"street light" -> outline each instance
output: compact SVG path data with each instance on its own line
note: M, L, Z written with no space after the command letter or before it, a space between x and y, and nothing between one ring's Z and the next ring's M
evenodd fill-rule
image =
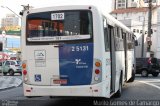
M6 6L1 6L2 8L6 8L12 12L13 13L20 18L21 18L18 14L13 11L13 10Z

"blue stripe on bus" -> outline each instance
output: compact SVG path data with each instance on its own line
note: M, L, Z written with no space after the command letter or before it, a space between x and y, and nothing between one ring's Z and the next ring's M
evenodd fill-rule
M61 46L59 49L59 55L60 73L60 77L61 79L65 79L67 80L67 84L62 84L63 86L76 85L87 85L91 84L92 77L93 63L93 43L85 43L81 44L64 44L62 48Z

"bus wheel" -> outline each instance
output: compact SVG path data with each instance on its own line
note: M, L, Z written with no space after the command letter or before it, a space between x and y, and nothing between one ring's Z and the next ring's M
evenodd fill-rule
M27 98L32 98L32 96L24 96Z
M119 90L115 93L114 97L117 98L121 97L122 91L122 77L121 77L119 85Z
M56 98L54 96L50 96L50 99Z
M145 69L144 68L141 72L141 76L144 77L148 77L148 71Z
M134 82L135 78L135 74L133 70L132 72L132 76L129 80L128 82Z

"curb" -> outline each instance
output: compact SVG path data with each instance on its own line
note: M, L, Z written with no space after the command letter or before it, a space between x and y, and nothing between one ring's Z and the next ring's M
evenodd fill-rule
M0 81L3 82L0 86L0 90L11 88L17 87L21 85L22 84L22 80L18 78L9 76L2 76L1 78L0 76Z

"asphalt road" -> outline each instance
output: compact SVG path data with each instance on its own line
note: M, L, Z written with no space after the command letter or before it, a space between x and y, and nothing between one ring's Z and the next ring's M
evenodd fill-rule
M148 101L150 100L151 105L158 106L160 106L160 76L158 77L154 77L150 76L147 78L142 77L140 76L136 76L136 80L132 83L130 83L126 84L123 88L123 92L121 98L113 98L109 99L101 98L93 98L85 97L81 98L77 97L55 97L51 99L52 98L47 97L43 97L27 98L23 96L23 87L22 85L16 88L8 89L1 91L0 92L0 100L3 100L0 102L0 106L2 105L3 106L61 106L59 105L68 106L74 106L78 105L84 106L88 105L89 106L95 105L100 106L104 105L105 106L110 105L114 106L118 105L125 106L133 105L131 106L139 105L143 106L143 104L141 104L141 101ZM20 79L20 75L15 77L19 77Z

